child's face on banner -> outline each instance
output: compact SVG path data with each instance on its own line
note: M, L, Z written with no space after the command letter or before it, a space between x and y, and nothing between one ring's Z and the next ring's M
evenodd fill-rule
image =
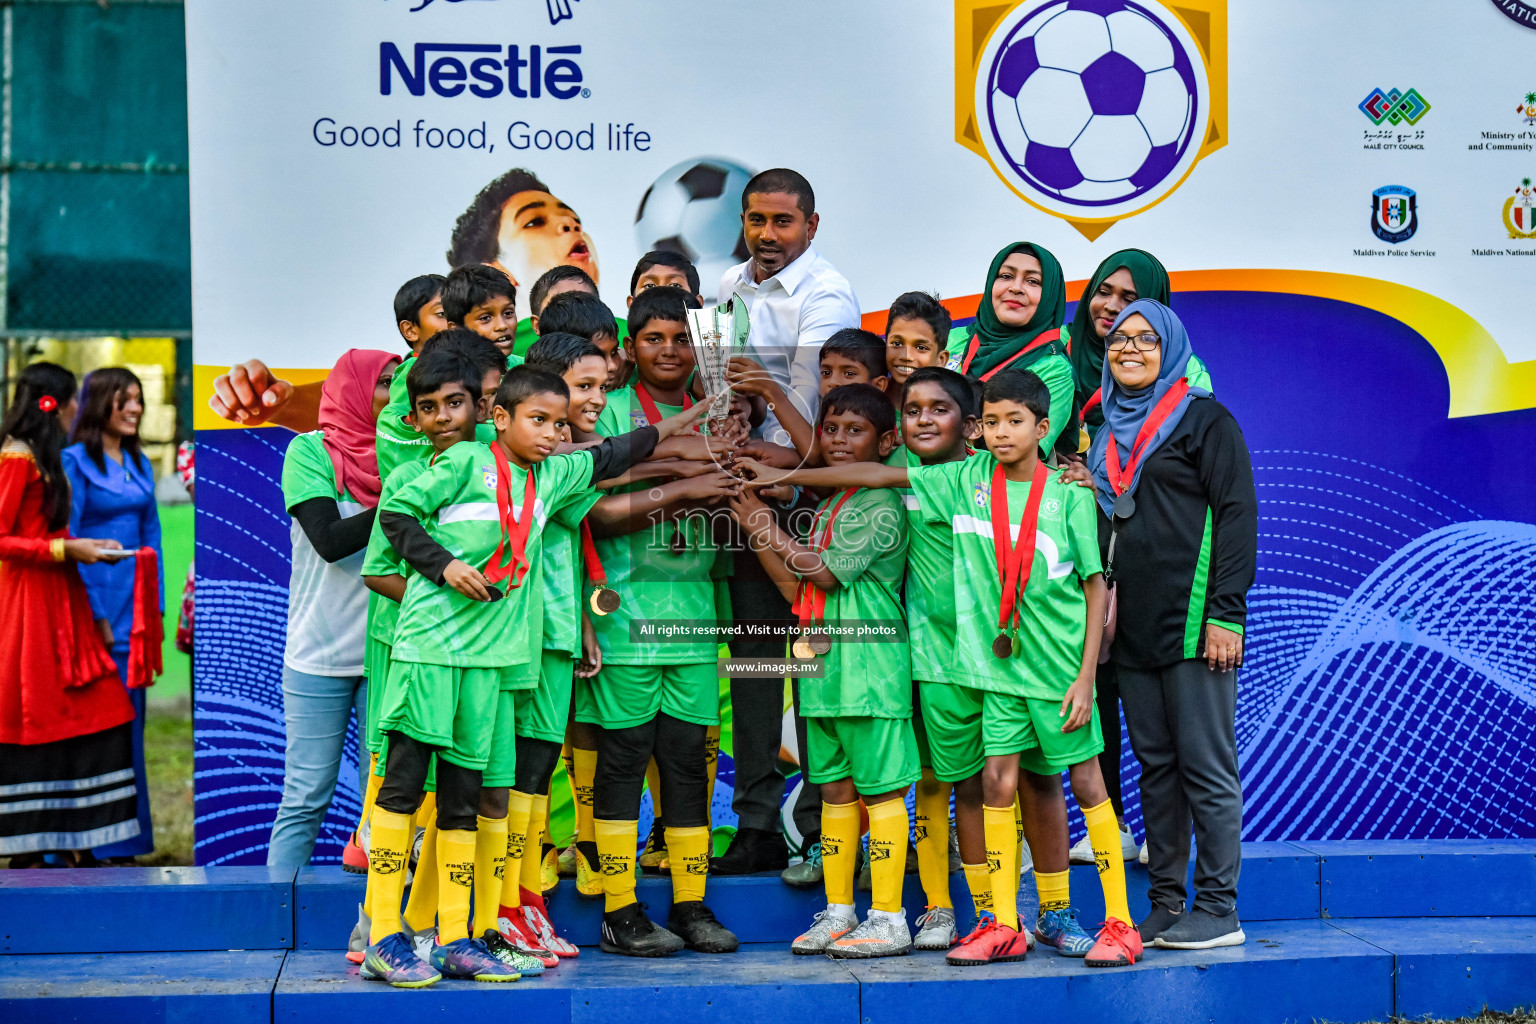
M529 288L543 274L558 264L579 267L596 283L599 279L597 257L592 240L583 229L580 217L566 204L548 192L527 191L514 194L504 205L498 237L498 263L521 288Z

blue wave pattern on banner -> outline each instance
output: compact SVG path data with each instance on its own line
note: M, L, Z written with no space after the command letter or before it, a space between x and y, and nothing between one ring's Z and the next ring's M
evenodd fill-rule
M200 864L263 864L282 791L285 742L281 678L286 629L291 544L280 484L283 455L291 431L269 429L252 431L201 431L198 437L199 483L204 498L197 512L197 566L194 709L195 713L196 860ZM313 858L316 863L336 863L362 808L355 774L358 746L355 723L348 730L336 793L320 831Z

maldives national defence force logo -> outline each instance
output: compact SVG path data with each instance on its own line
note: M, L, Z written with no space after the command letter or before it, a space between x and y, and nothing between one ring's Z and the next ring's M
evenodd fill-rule
M1372 231L1382 240L1393 244L1405 241L1414 235L1418 226L1416 207L1416 192L1412 189L1398 185L1389 185L1374 190L1372 194Z
M1226 143L1226 0L1187 0L1174 10L1154 0L1029 0L1001 5L984 0L956 0L956 141L987 159L1003 182L1027 202L1070 223L1091 240L1117 221L1152 207L1178 188L1201 158Z
M1525 239L1536 238L1536 223L1532 223L1536 215L1536 189L1533 189L1532 178L1526 177L1503 204L1503 221L1511 239Z

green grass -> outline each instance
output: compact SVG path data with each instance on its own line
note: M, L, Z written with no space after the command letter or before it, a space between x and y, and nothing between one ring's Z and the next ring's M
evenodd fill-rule
M175 648L175 637L187 567L193 556L193 506L189 503L159 506L164 560L165 600L163 662L165 672L148 692L149 703L185 702L190 699L191 689L190 657Z
M143 865L189 865L193 863L193 746L190 706L184 699L179 702L151 703L147 713L145 731L145 753L155 845L154 854L138 859Z

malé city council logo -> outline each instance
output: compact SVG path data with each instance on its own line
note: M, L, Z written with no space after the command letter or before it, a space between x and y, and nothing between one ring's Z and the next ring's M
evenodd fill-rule
M1188 0L1170 6L1151 0L1033 0L1000 5L983 0L956 0L956 140L987 159L1001 179L1025 201L1072 224L1092 240L1117 221L1150 208L1176 190L1203 156L1226 143L1226 0Z
M1377 87L1357 106L1376 126L1388 122L1394 126L1404 122L1413 127L1431 108L1430 103L1412 87L1405 92L1394 88L1386 92Z
M1413 189L1397 185L1389 185L1374 190L1372 194L1372 208L1371 227L1376 236L1384 241L1396 244L1411 238L1417 230L1416 193Z

